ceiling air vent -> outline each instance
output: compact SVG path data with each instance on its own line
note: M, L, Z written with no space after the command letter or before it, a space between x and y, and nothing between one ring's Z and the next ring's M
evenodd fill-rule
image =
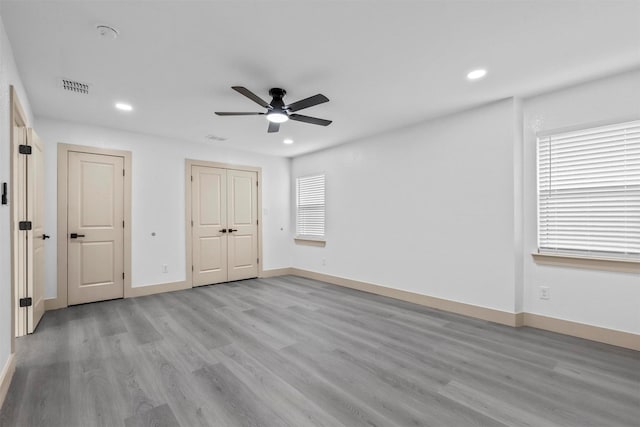
M213 141L226 141L227 139L228 138L220 137L215 135L210 134L205 136L205 138L206 138Z
M89 94L89 84L82 83L75 81L66 79L62 79L61 82L62 89L72 92L80 94Z

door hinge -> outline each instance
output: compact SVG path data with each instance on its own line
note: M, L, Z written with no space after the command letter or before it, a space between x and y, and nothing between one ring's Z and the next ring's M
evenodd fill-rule
M194 266L192 264L192 273L194 270Z
M20 154L31 155L32 153L32 147L28 145L19 145L19 152Z
M259 220L256 220L256 225L259 225Z
M28 230L32 230L32 222L30 221L20 221L19 224L19 230L23 230L24 231Z
M124 229L125 227L125 221L124 220L122 221L123 227Z
M125 274L123 271L122 276L123 281L125 278Z
M193 220L191 220L191 225L193 228L194 222L193 224Z
M125 171L123 168L123 176L125 176Z
M19 307L27 307L32 306L32 298L28 297L29 298L23 298L19 299Z
M257 258L257 264L259 264L259 258Z
M193 176L189 177L191 178L191 182L193 182Z
M260 185L259 184L257 180L256 182L256 186Z

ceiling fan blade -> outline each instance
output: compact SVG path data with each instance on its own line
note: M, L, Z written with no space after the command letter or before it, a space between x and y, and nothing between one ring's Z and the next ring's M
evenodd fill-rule
M321 94L318 94L313 96L293 103L284 108L287 109L291 112L293 112L327 102L330 100L327 97Z
M269 104L258 96L246 88L245 87L237 86L233 86L232 89L235 90L241 94L252 100L258 104L265 108L271 108L270 104Z
M290 114L289 119L307 123L324 126L327 126L332 123L332 121L303 115L297 114Z
M268 133L275 133L279 131L280 124L279 123L269 122L268 131Z
M215 112L216 115L221 116L239 116L258 115L263 115L266 113L256 112Z

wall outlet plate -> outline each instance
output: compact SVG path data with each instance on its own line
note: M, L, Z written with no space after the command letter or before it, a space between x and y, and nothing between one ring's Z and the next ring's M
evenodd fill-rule
M550 298L550 288L546 286L540 286L539 289L539 298L543 300L549 300Z

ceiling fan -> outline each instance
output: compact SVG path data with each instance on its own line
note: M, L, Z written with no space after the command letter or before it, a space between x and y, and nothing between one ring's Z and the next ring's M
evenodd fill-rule
M277 88L271 88L268 95L272 96L272 101L268 103L246 88L239 86L233 86L232 89L245 96L268 110L265 112L214 112L219 116L236 116L259 115L266 115L267 120L269 121L268 132L273 133L279 131L280 124L285 122L289 119L306 123L324 126L328 126L333 121L293 113L294 112L320 104L330 101L326 96L319 94L306 98L288 105L284 104L283 99L286 93L285 89Z

